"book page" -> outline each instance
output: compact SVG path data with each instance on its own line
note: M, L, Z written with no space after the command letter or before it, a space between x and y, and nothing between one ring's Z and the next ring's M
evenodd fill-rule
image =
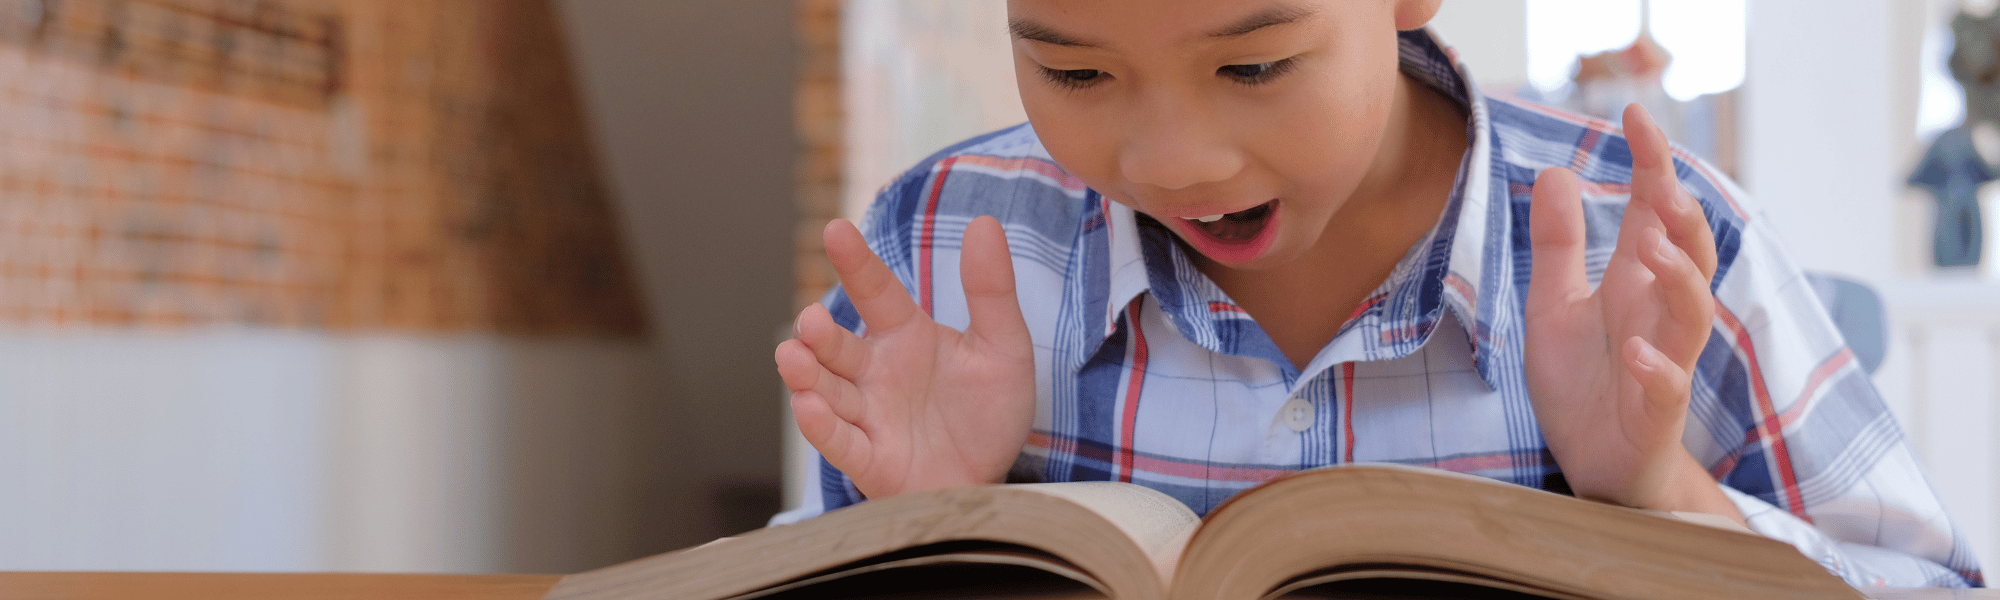
M1161 574L1163 583L1171 581L1175 566L1190 537L1200 524L1200 518L1182 503L1163 493L1134 484L1114 482L1066 482L1039 484L1016 484L1020 487L1065 498L1100 514L1120 529L1143 549Z
M1446 570L1415 567L1377 566L1332 570L1296 579L1265 595L1262 600L1396 599L1473 597L1495 599L1589 600L1584 597L1487 576Z
M1017 597L1109 598L1112 592L1100 582L1062 559L1030 550L997 546L989 548L910 557L841 570L732 597L725 600L748 600L790 598L874 597L892 595L899 587L906 596L953 597L958 592L974 591L980 597ZM890 583L885 585L880 581L852 584L844 589L828 582L865 579L870 575Z
M715 600L769 593L815 596L824 585L861 589L904 580L903 574L1007 570L1036 575L1078 592L1148 600L1166 595L1160 564L1180 555L1180 541L1196 521L1188 509L1157 491L1122 483L1061 483L981 486L932 491L871 500L797 523L752 531L735 538L563 577L544 600L629 600L635 598L679 598ZM944 577L949 585L978 584L965 577Z
M1184 552L1180 576L1171 586L1175 598L1257 597L1273 592L1340 591L1316 575L1356 570L1397 571L1427 575L1418 579L1474 584L1559 597L1622 597L1663 599L1752 598L1860 598L1851 587L1789 545L1731 527L1719 527L1703 516L1679 517L1599 503L1474 476L1404 466L1357 464L1307 471L1279 478L1240 494L1212 512Z

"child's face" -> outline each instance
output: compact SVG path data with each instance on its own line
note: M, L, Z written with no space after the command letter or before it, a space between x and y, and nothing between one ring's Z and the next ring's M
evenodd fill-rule
M1400 99L1396 30L1418 27L1436 10L1437 0L1009 0L1017 79L1025 109L1042 141L1058 164L1113 200L1160 220L1205 257L1230 268L1257 270L1281 265L1315 245L1337 212L1378 183L1386 169L1379 150Z

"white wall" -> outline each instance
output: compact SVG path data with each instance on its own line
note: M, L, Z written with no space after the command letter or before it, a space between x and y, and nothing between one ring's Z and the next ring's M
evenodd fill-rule
M1486 93L1505 93L1528 82L1527 31L1527 0L1450 0L1442 3L1438 13L1428 25L1447 44L1454 49Z
M340 353L333 345L300 336L247 331L189 337L130 333L11 333L0 337L0 478L7 490L0 502L0 570L65 569L302 569L326 565L329 518L327 465L333 432L326 426L335 404L333 365Z
M2000 285L1948 280L1906 283L1881 289L1893 322L1887 355L1875 378L1930 476L1929 480L1977 556L1988 570L2000 565L2000 499L2000 437L1992 433L2000 424Z
M1743 185L1767 210L1802 268L1854 275L1868 281L1885 282L1919 275L1903 257L1926 242L1897 229L1906 189L1902 182L1913 159L1917 88L1916 65L1923 26L1930 18L1919 3L1896 0L1760 0L1750 3L1748 65L1741 112Z
M0 331L0 482L0 570L106 570L571 572L632 557L629 523L642 511L629 494L635 463L627 417L649 394L650 355L643 343L572 340L522 341L491 336L329 335L272 330L211 330L176 333L86 331Z
M643 340L522 339L480 335L423 336L374 334L337 339L337 407L332 413L333 443L324 448L329 460L328 563L334 570L468 572L574 572L644 556L645 532L633 525L664 514L690 519L695 517L650 502L638 491L669 472L647 449L662 433L640 427L636 417L658 403L657 357Z

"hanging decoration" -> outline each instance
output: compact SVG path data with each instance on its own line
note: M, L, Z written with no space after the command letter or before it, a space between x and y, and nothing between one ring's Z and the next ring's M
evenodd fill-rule
M1983 250L1983 226L1978 190L1984 183L1996 179L1996 170L1988 158L1980 154L1974 132L2000 130L2000 13L1977 18L1961 12L1951 22L1954 44L1948 59L1949 72L1963 89L1966 111L1965 122L1938 135L1907 183L1930 193L1938 203L1933 238L1933 262L1940 267L1967 267L1979 265Z

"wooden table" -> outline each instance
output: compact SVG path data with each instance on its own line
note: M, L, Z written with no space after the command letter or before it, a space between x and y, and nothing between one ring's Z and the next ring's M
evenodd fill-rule
M453 575L375 574L178 573L0 572L0 600L378 600L403 599L452 600L538 600L560 579L561 575Z

